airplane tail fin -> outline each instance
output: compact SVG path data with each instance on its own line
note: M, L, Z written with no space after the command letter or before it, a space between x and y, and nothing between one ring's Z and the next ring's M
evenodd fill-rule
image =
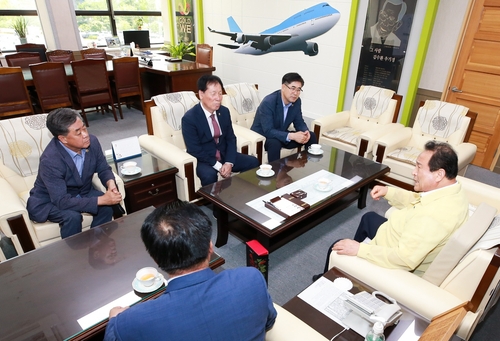
M227 18L229 29L230 32L235 32L239 33L242 32L242 31L232 16L231 16Z

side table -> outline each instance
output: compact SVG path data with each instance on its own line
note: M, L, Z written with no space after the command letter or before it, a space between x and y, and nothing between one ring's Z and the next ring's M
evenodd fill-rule
M121 177L124 183L125 191L125 197L124 201L128 214L150 206L158 206L178 200L175 179L175 175L179 170L162 160L158 159L150 154L144 152L141 156L121 161L116 161L108 157L108 163L111 167L113 171ZM121 171L121 165L128 161L132 161L137 162L137 166L141 168L141 172L134 175L124 175Z

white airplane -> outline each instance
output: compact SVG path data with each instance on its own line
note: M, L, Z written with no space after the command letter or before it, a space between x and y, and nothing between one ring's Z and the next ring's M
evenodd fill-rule
M335 9L326 3L321 3L301 11L287 19L278 25L268 29L258 34L244 34L231 15L228 19L227 18L230 32L218 31L208 28L210 32L216 33L228 36L236 43L232 44L225 44L219 43L218 45L231 49L236 53L260 55L272 52L291 51L303 51L306 55L313 56L317 55L319 51L317 43L307 40L323 34L330 30L340 19L340 13Z

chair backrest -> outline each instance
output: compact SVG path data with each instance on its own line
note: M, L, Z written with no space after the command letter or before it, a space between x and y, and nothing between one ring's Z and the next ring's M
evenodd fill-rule
M107 58L105 49L89 48L88 49L80 50L81 55L83 59L102 59L106 60Z
M44 44L25 43L27 44L16 45L16 51L19 52L34 52L39 53L41 61L43 62L47 61L46 52L46 48Z
M213 47L208 44L197 44L196 47L196 62L199 63L207 65L211 67L213 66Z
M261 101L257 85L246 83L237 83L223 86L227 94L223 95L222 104L228 108L231 114L232 123L241 126L251 129L252 124L258 107Z
M0 91L0 117L4 117L23 114L33 114L33 109L30 98L28 94L21 67L2 67L0 70L0 89L8 89L8 91L4 90Z
M61 62L46 62L44 63L34 64L30 65L30 68L40 105L43 112L47 112L51 109L62 107L72 107L72 101L66 74L64 64Z
M419 107L412 130L412 135L409 146L424 146L427 141L431 140L435 140L449 143L450 145L455 146L463 142L467 134L469 126L471 122L471 118L467 116L468 112L468 108L456 104L432 100L426 100L424 106Z
M72 61L71 65L78 92L82 94L109 90L109 81L107 72L105 59L85 59L87 60Z
M166 141L171 143L183 150L186 150L186 148L181 128L181 120L186 111L196 105L199 101L194 92L190 91L184 91L182 92L178 92L155 96L151 99L155 102L156 106L151 108L151 118L154 135L159 137Z
M38 52L21 52L12 54L4 56L7 62L7 65L12 67L15 66L19 66L23 68L28 68L29 64L33 64L42 62L40 55Z
M349 126L364 130L370 129L373 126L379 124L387 124L396 122L399 112L398 101L398 97L394 98L395 92L391 90L372 86L361 86L355 94L350 111L350 115Z
M136 57L123 57L112 59L113 67L114 78L116 87L116 90L119 95L125 95L128 93L138 93L141 89L141 83L140 78L138 58Z
M73 51L69 50L52 50L54 51L50 51L46 52L46 54L48 61L53 62L62 62L65 64L69 64L70 62L74 60L74 58Z

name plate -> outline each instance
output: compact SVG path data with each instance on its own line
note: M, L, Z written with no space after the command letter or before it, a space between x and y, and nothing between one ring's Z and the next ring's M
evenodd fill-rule
M128 159L134 157L141 156L141 150L137 135L128 138L112 141L113 158L117 161Z

